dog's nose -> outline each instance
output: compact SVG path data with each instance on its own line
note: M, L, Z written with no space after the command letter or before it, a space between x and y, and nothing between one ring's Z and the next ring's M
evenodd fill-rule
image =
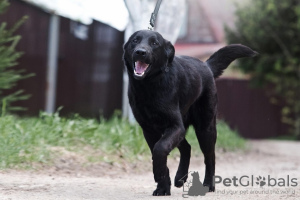
M146 52L147 54L146 50L142 49L137 49L135 52L135 54L139 56L144 56L142 57L146 56Z

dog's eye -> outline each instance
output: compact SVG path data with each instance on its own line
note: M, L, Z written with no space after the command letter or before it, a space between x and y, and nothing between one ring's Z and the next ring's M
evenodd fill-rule
M152 42L152 46L153 44L155 46L159 44L156 42Z
M135 39L131 42L136 43L139 41L136 39Z

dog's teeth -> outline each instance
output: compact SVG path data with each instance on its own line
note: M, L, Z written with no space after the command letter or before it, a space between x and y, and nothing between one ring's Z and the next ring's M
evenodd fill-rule
M145 72L141 73L143 74L139 74L135 71L137 70L134 70L134 74L137 76L143 76Z

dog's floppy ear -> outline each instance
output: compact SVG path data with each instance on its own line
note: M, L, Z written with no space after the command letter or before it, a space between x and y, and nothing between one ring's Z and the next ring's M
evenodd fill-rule
M128 41L124 44L123 45L123 57L122 55L123 61L125 61L125 57L126 51L128 45ZM126 64L126 63L125 62L125 64Z
M128 38L127 42L123 45L123 51L125 52L133 38L139 31L138 31L134 33Z
M171 63L173 61L175 53L175 49L173 45L170 43L172 42L166 41L165 49L168 59L168 63Z
M122 59L125 65L126 68L128 68L126 69L130 71L132 69L128 66L130 66L129 60L125 59L128 58L127 51L126 51L130 43L129 41L131 40L128 40L123 46L123 54Z

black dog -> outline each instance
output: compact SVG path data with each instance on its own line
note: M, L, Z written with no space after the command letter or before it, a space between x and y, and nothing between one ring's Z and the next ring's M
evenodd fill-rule
M230 45L223 48L216 52L205 62L199 60L188 56L174 56L175 50L172 44L164 39L159 33L147 30L143 30L134 33L124 46L124 53L123 58L128 72L129 80L128 97L134 115L137 121L143 129L143 133L152 153L154 178L157 183L157 188L152 194L156 196L165 195L170 195L170 189L171 183L169 175L169 170L167 166L167 155L176 147L179 149L181 156L174 183L176 187L181 187L184 182L179 180L188 173L191 152L191 148L185 137L186 131L189 125L193 125L202 151L204 155L206 168L204 183L203 185L209 187L209 191L214 191L213 181L213 177L215 173L215 148L216 136L217 92L214 79L220 76L232 61L238 58L245 57L252 57L258 54L247 47L242 45Z

